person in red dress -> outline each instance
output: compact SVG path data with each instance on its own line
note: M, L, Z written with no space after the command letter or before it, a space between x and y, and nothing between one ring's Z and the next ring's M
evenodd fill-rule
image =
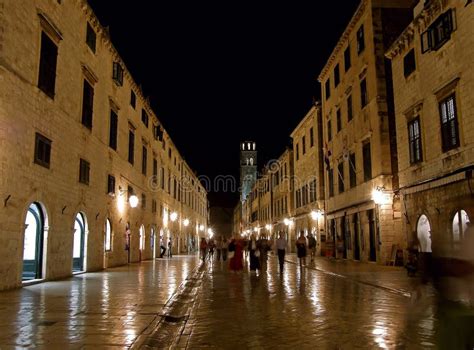
M233 249L234 255L230 260L229 264L229 268L233 271L239 271L243 270L243 243L239 236L236 236L229 245L229 252L230 250L233 245L234 251Z

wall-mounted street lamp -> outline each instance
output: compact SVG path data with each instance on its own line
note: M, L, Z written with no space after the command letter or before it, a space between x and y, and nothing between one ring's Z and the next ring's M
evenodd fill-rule
M266 230L270 231L272 227L270 224L266 224L265 226Z
M199 227L199 229L201 232L204 231L205 228L203 224L202 223Z
M212 238L214 234L213 230L210 228L208 228L208 234L210 238Z
M188 220L190 219L184 219L183 223L185 227L189 226L190 221Z
M372 192L372 199L376 205L390 204L390 194L385 192L385 187L381 186L377 186Z
M122 212L125 208L125 204L124 195L129 194L128 191L123 189L119 186L119 196L117 199L117 205L120 212ZM131 208L133 208L137 207L139 203L139 199L138 198L135 194L131 194L129 197L128 201Z
M323 212L322 211L318 209L319 210L312 210L310 214L312 219L314 220L318 220L323 216Z
M177 220L178 216L179 215L175 212L172 212L170 215L170 219L173 223L174 222Z

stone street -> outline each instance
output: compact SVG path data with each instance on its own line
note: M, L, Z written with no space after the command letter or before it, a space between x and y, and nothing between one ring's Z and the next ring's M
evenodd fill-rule
M67 280L49 282L0 293L0 348L82 349L87 348L180 348L195 349L204 348L229 349L236 348L273 349L277 348L326 349L381 348L464 348L473 341L474 327L473 312L458 305L439 302L431 285L423 285L416 279L408 279L403 269L320 258L302 269L298 266L294 255L287 256L284 274L280 275L275 257L271 255L265 268L258 273L228 271L227 263L215 261L201 264L196 256L180 256L169 259L159 259L107 270L103 272L81 274Z

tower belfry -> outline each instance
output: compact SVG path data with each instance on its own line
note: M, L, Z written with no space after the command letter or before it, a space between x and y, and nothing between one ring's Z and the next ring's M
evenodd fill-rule
M241 201L245 200L250 192L251 192L252 188L255 183L257 175L257 158L256 143L252 141L246 141L241 143L240 156L240 179L241 197Z

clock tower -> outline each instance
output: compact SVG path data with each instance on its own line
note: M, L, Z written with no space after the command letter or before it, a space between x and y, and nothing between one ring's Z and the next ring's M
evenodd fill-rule
M257 173L257 158L256 143L252 141L246 141L241 143L240 156L240 181L241 201L243 202L247 197L256 181Z

